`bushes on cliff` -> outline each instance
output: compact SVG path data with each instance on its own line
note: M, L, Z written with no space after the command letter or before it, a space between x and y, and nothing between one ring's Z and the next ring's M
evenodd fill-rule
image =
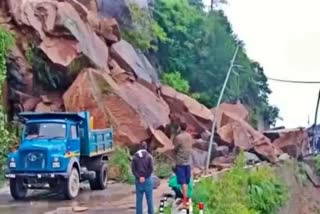
M252 170L244 169L244 159L242 154L240 154L234 167L230 171L226 173L219 180L206 179L195 185L194 199L195 205L199 202L205 202L206 206L206 212L213 214L273 214L286 202L287 196L287 190L275 174L274 170L268 166L262 166Z
M9 151L9 146L16 142L16 140L15 135L11 132L9 131L8 127L7 118L2 104L1 102L0 109L0 183L1 183L3 176L4 171L6 164L6 157ZM3 90L4 84L6 77L6 73L7 69L6 64L6 60L10 52L11 47L14 45L14 38L12 34L5 29L1 27L0 28L0 95L3 99Z

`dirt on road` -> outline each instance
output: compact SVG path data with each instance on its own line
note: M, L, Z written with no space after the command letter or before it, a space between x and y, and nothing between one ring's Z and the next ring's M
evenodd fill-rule
M87 210L80 213L91 214L107 213L110 214L130 214L134 213L135 205L135 198L134 187L126 184L110 184L107 190L101 191L92 191L85 185L83 186L80 194L75 201L65 201L59 195L53 194L47 191L33 191L26 200L19 202L13 200L10 195L8 188L0 189L0 214L7 214L62 214L75 213L72 208L79 207L87 208ZM170 192L166 181L161 181L161 185L154 191L154 198L155 206L157 206L161 196L165 192Z

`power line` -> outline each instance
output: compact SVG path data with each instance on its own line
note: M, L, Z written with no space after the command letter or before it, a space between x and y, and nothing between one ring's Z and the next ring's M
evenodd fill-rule
M288 80L273 78L268 78L269 80L281 82L291 83L306 84L320 84L320 81L300 81L292 80Z

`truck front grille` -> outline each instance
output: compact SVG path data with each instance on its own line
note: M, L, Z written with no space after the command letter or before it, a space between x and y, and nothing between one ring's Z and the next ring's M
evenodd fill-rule
M27 170L41 170L46 168L46 157L45 152L41 151L28 151L23 153L23 162L22 164L24 169Z

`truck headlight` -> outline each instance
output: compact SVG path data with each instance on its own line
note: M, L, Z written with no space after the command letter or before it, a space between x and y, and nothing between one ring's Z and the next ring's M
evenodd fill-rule
M55 157L52 163L52 168L60 168L60 163L59 158L56 157L56 159Z
M9 163L9 167L12 168L16 168L16 163L14 158L11 158Z

